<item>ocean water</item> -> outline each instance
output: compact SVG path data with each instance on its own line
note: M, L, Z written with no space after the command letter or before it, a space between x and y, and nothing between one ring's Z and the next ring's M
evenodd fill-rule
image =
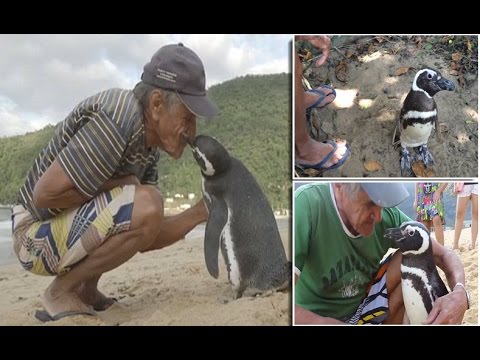
M8 242L11 241L11 237L12 231L11 226L11 210L9 209L4 208L0 208L0 243L4 242Z

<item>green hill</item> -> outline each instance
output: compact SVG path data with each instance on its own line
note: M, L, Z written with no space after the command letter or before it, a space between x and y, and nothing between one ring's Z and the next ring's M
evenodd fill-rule
M34 160L40 151L53 135L55 128L52 124L36 132L26 134L21 136L7 137L0 139L0 204L12 204L15 202L17 193L20 187L24 183L25 177Z
M221 115L207 121L199 119L197 133L213 136L224 145L231 154L243 162L256 178L269 199L274 210L290 209L291 165L290 146L291 142L290 101L290 77L286 74L276 74L274 75L250 75L234 79L209 88L209 97L216 102L221 111ZM24 135L0 139L0 203L11 203L15 201L16 192L24 181L24 177L35 157L54 132L54 126L48 126L42 130ZM159 166L160 188L165 197L170 197L177 193L182 194L186 197L188 193L195 193L197 199L201 193L201 176L199 168L187 146L181 159L174 161L162 152Z

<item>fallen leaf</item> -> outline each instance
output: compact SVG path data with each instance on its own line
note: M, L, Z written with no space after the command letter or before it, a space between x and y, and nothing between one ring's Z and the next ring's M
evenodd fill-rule
M305 49L298 55L302 58L302 61L307 61L313 58L313 54L309 51Z
M457 53L453 53L452 56L452 60L456 62L460 62L461 58L462 60L462 55L460 53L456 52Z
M378 161L374 160L369 160L364 163L364 166L367 171L372 172L377 171L383 168L382 166Z
M473 48L472 42L469 40L467 40L467 45L468 51L472 51L472 46Z
M320 176L320 171L319 171L315 169L309 168L304 170L303 173L309 177L316 177Z
M402 67L398 68L395 72L395 76L400 76L408 72L410 68L411 67Z
M435 173L433 169L431 168L426 168L423 163L424 162L418 161L417 161L413 163L412 168L413 171L417 177L434 177L435 175Z
M339 81L346 82L347 80L348 66L347 62L343 60L339 62L335 68L335 73L336 77Z
M449 71L449 74L453 76L458 76L458 72L457 70L453 70L453 69Z
M354 54L354 52L350 50L347 50L345 55L347 58L351 58Z

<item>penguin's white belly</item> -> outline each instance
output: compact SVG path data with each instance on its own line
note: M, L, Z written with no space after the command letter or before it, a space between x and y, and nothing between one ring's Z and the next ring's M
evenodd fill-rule
M402 279L401 281L402 291L404 302L406 312L411 324L421 324L427 318L428 314L421 296L414 288L412 282L408 279Z
M229 279L232 286L234 290L238 289L240 285L240 280L241 280L238 262L235 254L234 243L232 236L231 225L231 221L232 213L231 209L227 206L228 210L227 221L222 231L221 236L223 239L226 250L227 258L229 259L224 259L230 264L230 268Z
M402 130L400 135L401 145L409 147L416 147L427 143L433 128L434 128L432 123L423 124L417 123L411 126L407 126L407 128Z

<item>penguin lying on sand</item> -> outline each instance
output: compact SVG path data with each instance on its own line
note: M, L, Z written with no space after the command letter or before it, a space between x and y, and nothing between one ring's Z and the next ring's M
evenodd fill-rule
M227 268L229 281L232 287L235 299L240 298L247 288L253 295L272 290L282 290L290 284L292 268L287 259L274 215L268 201L253 176L239 160L230 156L225 148L212 137L200 135L193 140L186 138L192 150L195 159L200 166L203 177L202 186L204 197L209 213L205 231L204 248L205 258L208 271L215 278L219 276L218 261L218 252L220 246Z
M412 87L403 104L400 114L398 126L400 132L401 154L400 164L402 176L412 176L412 165L415 160L411 155L407 147L412 147L418 155L418 159L422 161L426 168L434 165L434 160L427 147L427 143L433 128L437 129L436 130L439 137L440 132L438 121L437 105L433 97L436 93L442 90L453 91L455 87L452 82L442 77L441 73L436 70L426 68L417 72L413 81Z
M411 324L420 324L425 321L433 306L434 301L438 298L447 294L448 291L440 276L437 271L433 256L432 243L429 232L423 224L415 221L404 222L399 228L388 229L385 233L386 238L396 241L402 254L401 267L401 283L405 309L408 317Z

